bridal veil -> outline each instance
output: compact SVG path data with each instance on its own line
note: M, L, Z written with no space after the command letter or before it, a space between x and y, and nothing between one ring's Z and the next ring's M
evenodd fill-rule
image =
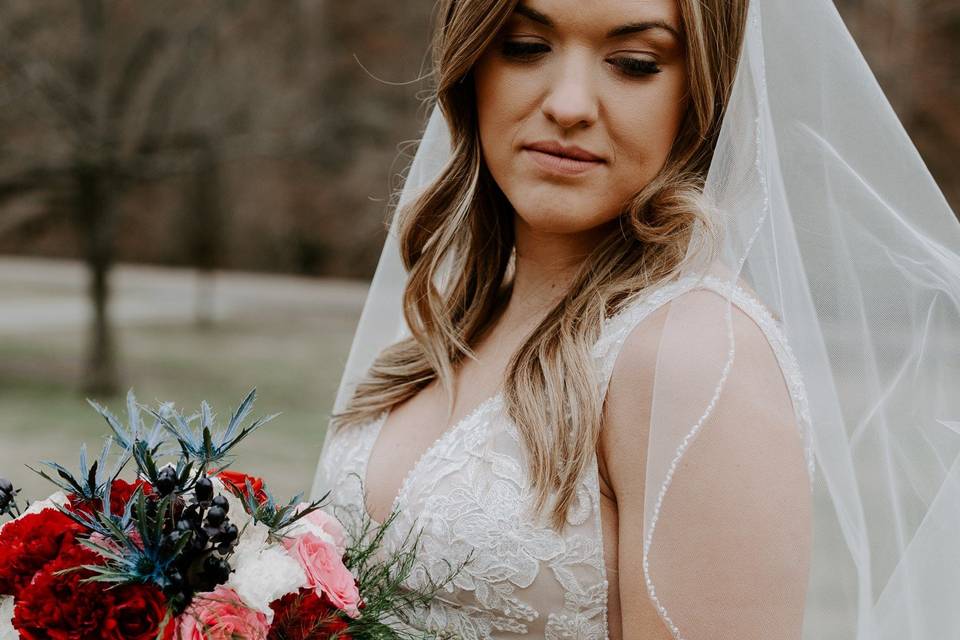
M911 142L830 0L752 0L737 76L708 177L706 193L724 229L722 252L723 278L747 283L780 325L798 365L810 428L805 434L814 502L812 563L804 617L804 639L935 640L958 637L960 629L960 225ZM700 565L691 536L702 535L704 525L692 510L667 508L720 491L736 491L736 478L725 478L720 452L697 450L728 377L737 352L728 312L713 347L695 356L704 370L715 372L711 384L684 389L684 403L676 403L678 385L687 384L673 364L690 357L685 337L694 306L672 302L660 343L646 464L644 563L648 592L675 638L712 639L709 611L744 603L725 603L722 581L693 586L688 574ZM406 277L391 228L364 308L334 407L340 410L379 350L405 334L401 297ZM448 134L442 113L435 107L406 178L399 205L405 204L438 174L449 158ZM714 478L709 487L678 481L694 462L706 466L695 475Z

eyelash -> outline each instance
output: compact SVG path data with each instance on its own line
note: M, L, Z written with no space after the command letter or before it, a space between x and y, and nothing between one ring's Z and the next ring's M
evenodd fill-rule
M503 41L501 50L504 56L508 58L524 61L529 61L539 55L549 51L549 46L539 43L512 41ZM643 77L662 72L660 66L650 60L625 57L612 59L625 75L633 77Z

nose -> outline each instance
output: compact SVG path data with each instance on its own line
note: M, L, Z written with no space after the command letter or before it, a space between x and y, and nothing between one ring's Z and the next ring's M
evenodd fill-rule
M597 120L599 107L592 80L589 65L586 60L576 60L577 56L569 55L558 64L547 94L542 103L541 110L548 119L565 129L577 126L583 128L591 125Z

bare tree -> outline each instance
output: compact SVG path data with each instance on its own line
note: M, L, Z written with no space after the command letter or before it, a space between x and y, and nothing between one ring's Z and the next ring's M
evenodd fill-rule
M131 3L107 0L79 0L67 8L63 2L34 2L0 3L0 71L6 93L15 96L21 117L31 115L35 120L35 139L56 140L54 144L38 146L35 141L24 150L4 154L16 171L0 173L0 201L40 190L49 192L47 205L6 224L35 223L39 217L66 217L75 227L89 271L89 294L93 310L83 388L84 393L113 394L119 386L116 351L108 313L109 275L115 260L118 198L128 187L148 178L179 170L196 163L179 148L172 150L165 145L176 135L174 113L182 99L203 80L203 54L215 40L218 27L246 4L232 0L197 3L145 3L132 10ZM209 157L209 148L200 147L199 157Z

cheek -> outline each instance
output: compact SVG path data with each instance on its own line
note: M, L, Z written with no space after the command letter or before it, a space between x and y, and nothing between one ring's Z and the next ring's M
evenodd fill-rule
M509 173L508 164L512 158L514 145L518 144L520 129L536 108L536 88L489 53L475 65L474 76L479 134L484 157L491 172L496 178Z
M638 191L657 175L667 160L680 128L686 109L685 93L687 85L678 81L656 90L640 95L629 101L616 101L609 112L610 134L616 149L617 162L615 168L618 173L634 175L632 182L634 192Z

